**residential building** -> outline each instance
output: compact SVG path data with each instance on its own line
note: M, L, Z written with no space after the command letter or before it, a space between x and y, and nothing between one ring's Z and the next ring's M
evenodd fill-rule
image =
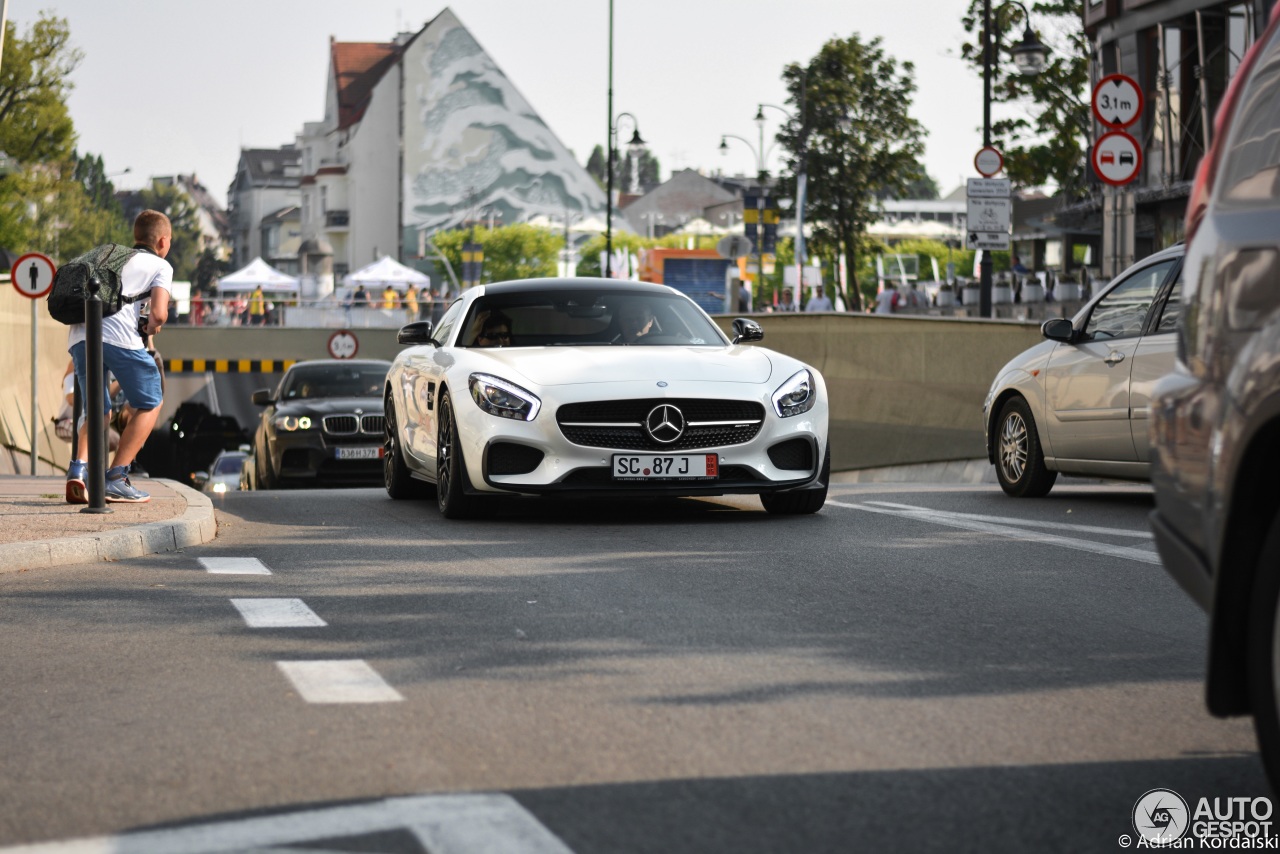
M276 149L242 149L235 179L228 189L228 221L232 246L231 267L238 270L258 257L266 257L263 242L263 221L267 217L300 202L300 153L294 146L289 145Z

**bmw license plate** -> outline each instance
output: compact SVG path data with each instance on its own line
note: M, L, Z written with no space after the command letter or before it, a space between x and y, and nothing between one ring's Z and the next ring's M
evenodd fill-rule
M380 459L383 454L383 449L380 445L371 447L340 447L336 448L336 459L341 460L359 460Z
M655 455L651 454L625 455L613 455L613 479L618 480L653 481L672 480L704 480L718 478L718 456L714 454L674 455Z

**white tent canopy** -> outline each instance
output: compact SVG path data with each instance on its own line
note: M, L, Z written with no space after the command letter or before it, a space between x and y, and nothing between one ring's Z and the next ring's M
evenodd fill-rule
M352 288L359 286L384 288L389 285L398 290L406 290L410 285L421 286L430 286L429 276L396 261L389 256L383 256L381 259L343 277L343 283Z
M274 269L258 256L248 265L240 270L222 277L216 282L219 293L252 291L260 285L264 291L296 293L299 288L299 280Z

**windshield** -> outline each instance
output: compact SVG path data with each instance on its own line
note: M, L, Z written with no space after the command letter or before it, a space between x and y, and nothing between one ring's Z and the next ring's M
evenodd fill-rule
M586 346L640 345L651 346L724 346L726 342L718 328L700 308L682 295L609 289L604 291L579 290L490 294L475 300L456 343L468 347Z
M329 364L310 365L294 368L285 379L280 399L288 400L333 397L376 397L381 395L384 381L390 367L389 362L357 365Z
M245 457L237 455L238 456L224 456L219 458L215 463L213 475L224 475L239 474L242 468Z

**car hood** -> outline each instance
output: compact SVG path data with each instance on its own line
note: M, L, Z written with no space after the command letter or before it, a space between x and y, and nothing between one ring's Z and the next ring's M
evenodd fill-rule
M469 351L468 367L472 370L490 370L515 382L522 378L536 385L551 386L606 382L626 382L650 380L720 382L760 384L768 381L773 371L772 354L760 348L748 346L733 346L720 348L667 346L655 347L630 346L518 348Z
M276 414L299 414L318 415L351 413L358 409L366 414L382 412L383 406L382 399L374 397L335 397L333 398L312 398L301 400L278 401L276 405Z

